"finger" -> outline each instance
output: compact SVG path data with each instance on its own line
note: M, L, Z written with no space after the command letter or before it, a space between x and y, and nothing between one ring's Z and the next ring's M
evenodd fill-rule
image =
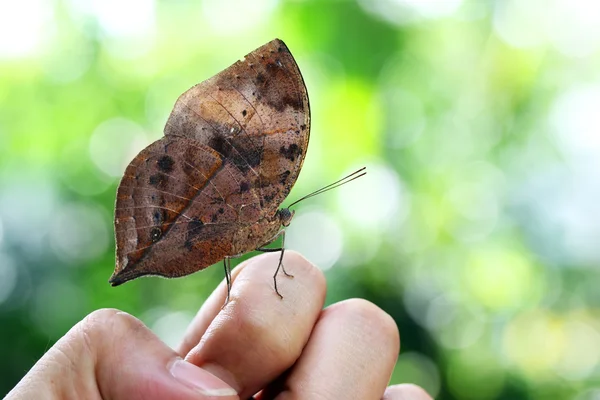
M184 356L193 348L198 345L202 336L212 322L222 309L227 295L227 286L226 281L224 278L216 289L215 289L203 304L185 332L184 337L177 349L178 353ZM263 255L252 258L245 261L233 269L231 279L232 285L238 275L248 264L260 261L266 263L265 267L267 272L274 273L276 268L277 264L272 265L262 258L270 256L264 254ZM263 283L273 282L272 275ZM286 254L292 255L296 252L290 250L286 250ZM283 274L278 279L284 280ZM285 261L286 266L288 261ZM281 253L274 253L278 255Z
M201 399L238 399L235 390L207 371L184 361L138 320L128 314L115 310L101 310L93 313L73 328L49 350L10 394L7 399L54 398L61 399L142 399L155 400L173 398L184 400Z
M432 400L432 397L423 389L418 386L411 384L401 384L397 385L394 385L387 388L383 397L382 400Z
M265 393L266 400L279 395L283 398L299 398L381 400L396 362L399 350L399 335L397 327L393 319L374 304L362 299L352 299L332 305L323 311L300 358L287 376L281 387L268 388Z
M194 318L186 330L183 339L177 348L178 353L183 357L193 349L199 343L202 336L214 319L223 308L227 293L227 286L226 281L224 278L217 287L204 302ZM232 270L231 278L232 284L241 271L251 262L256 262L255 258L251 258L240 264Z
M322 272L300 255L286 250L284 260L285 267L295 278L280 276L277 283L284 298L280 299L274 291L272 276L279 260L279 253L271 253L252 258L237 274L233 282L230 303L223 309L217 306L220 302L204 308L194 324L192 335L200 342L186 355L186 360L200 366L216 375L236 389L242 399L251 396L291 366L300 355L323 305L325 296L325 280ZM211 321L207 329L205 321ZM224 292L219 300L224 301Z

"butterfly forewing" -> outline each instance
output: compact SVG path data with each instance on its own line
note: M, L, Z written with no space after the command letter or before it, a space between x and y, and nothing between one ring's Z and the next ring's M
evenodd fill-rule
M282 41L275 40L256 50L217 75L191 88L178 99L165 127L165 135L181 135L193 138L215 149L222 154L226 163L234 164L249 181L251 190L259 197L264 214L273 214L289 193L299 174L308 144L310 127L309 105L305 85L297 65L288 49Z

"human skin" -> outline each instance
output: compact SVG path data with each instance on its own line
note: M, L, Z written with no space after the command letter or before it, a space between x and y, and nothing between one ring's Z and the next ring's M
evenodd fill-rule
M223 282L204 303L188 328L179 347L173 350L162 342L141 322L132 316L119 310L107 309L95 311L75 326L48 351L5 399L95 399L162 400L247 399L254 395L256 399L297 399L424 400L431 399L422 389L413 385L387 385L398 355L400 342L397 326L391 317L372 303L359 299L346 300L323 309L326 287L322 272L296 252L286 251L284 261L287 271L294 274L294 279L279 277L279 290L285 296L282 301L271 288L273 267L278 261L279 254L269 253L252 258L234 269L231 299L225 307L226 286Z

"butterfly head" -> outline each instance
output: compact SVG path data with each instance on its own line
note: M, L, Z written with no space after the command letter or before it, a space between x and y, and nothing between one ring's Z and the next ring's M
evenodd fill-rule
M294 209L291 212L289 208L283 208L278 211L278 213L279 219L282 226L287 227L290 225L291 221L292 220L295 213Z

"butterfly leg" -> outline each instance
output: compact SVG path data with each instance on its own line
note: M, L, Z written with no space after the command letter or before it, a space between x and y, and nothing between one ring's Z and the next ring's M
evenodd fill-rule
M231 259L238 258L242 256L244 254L235 254L237 255L233 255L224 257L223 262L227 287L227 295L225 303L224 303L222 308L224 308L228 303L230 299L231 289L232 285L231 266Z
M224 263L224 267L225 275L227 286L227 295L225 303L223 307L228 304L230 298L231 286L231 258L226 256L223 261Z
M278 266L273 277L275 290L278 296L283 299L283 296L279 293L277 285L277 276L280 268L286 276L293 278L293 275L287 273L283 264L283 260L285 249L285 230L282 229L270 242L265 245L267 245L275 241L280 235L282 238L282 246L279 248L270 248L260 247L255 250L265 252L274 252L281 251Z
M287 277L293 278L294 276L288 273L287 272L282 262L283 260L283 256L285 248L285 230L281 230L282 243L281 248L281 252L279 264L280 265L283 272Z

